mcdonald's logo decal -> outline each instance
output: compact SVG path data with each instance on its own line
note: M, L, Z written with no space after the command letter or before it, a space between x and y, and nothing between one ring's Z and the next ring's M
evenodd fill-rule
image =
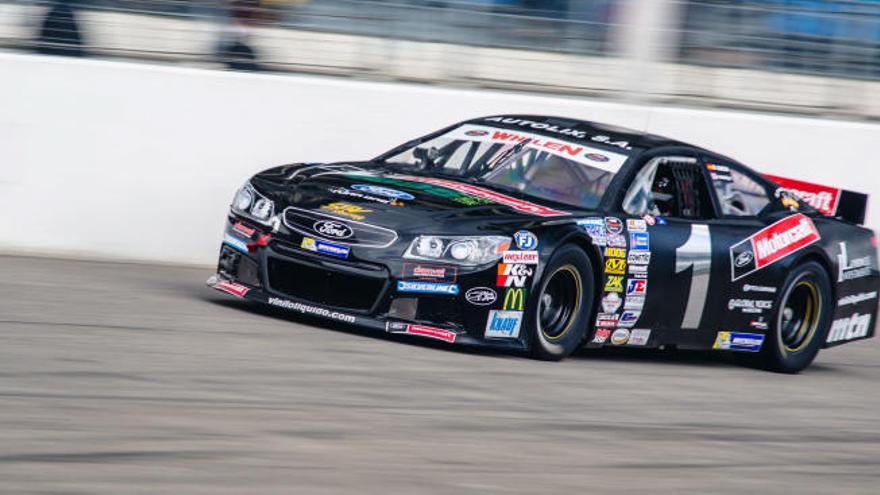
M508 288L505 292L503 303L503 310L508 311L524 311L526 292L526 288Z

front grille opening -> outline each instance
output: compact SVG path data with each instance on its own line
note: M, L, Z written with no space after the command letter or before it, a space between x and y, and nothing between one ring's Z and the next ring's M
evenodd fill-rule
M462 317L461 304L456 304L455 300L440 296L442 297L421 297L419 300L416 319L420 321L428 321L440 324L458 325L463 321Z
M367 276L355 273L335 271L327 268L270 257L268 261L268 273L269 285L272 290L286 294L292 297L323 305L365 312L370 311L383 292L387 278L384 274L373 276Z

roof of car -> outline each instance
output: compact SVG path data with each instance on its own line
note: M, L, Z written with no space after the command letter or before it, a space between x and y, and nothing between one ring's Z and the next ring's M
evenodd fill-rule
M684 142L631 129L571 118L551 116L527 115L495 115L471 119L464 123L472 124L498 126L514 129L518 128L522 130L549 136L555 136L598 144L604 144L625 151L634 148L642 148L646 149L664 146L684 146L699 148Z

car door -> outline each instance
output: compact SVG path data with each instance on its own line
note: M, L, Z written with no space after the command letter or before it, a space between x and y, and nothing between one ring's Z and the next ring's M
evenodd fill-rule
M718 287L713 296L718 298L718 307L713 318L715 330L757 334L762 334L770 328L770 319L778 286L785 275L783 265L773 265L758 271L754 258L760 254L752 251L751 237L760 232L768 232L772 230L771 224L779 225L792 219L790 209L785 203L785 197L777 198L771 188L753 172L735 163L712 158L704 158L703 165L708 176L718 215L709 225L714 236L713 243L719 270L712 272Z
M638 312L634 327L650 329L654 344L673 344L685 347L703 348L715 338L714 330L725 322L720 315L725 309L729 295L730 276L728 248L756 227L759 222L755 216L748 220L728 218L721 214L708 164L698 156L657 156L644 164L631 183L623 200L622 209L625 213L629 245L623 307L619 324L629 325L635 315L626 315L627 311Z

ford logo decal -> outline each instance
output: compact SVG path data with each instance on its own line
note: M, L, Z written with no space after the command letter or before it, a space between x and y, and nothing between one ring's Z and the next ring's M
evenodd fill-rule
M747 265L752 262L753 258L753 253L749 251L745 251L736 256L735 261L735 266L739 268L743 267Z
M353 236L354 232L348 225L340 222L328 220L319 220L313 224L313 230L318 233L326 237L336 239L346 239Z

